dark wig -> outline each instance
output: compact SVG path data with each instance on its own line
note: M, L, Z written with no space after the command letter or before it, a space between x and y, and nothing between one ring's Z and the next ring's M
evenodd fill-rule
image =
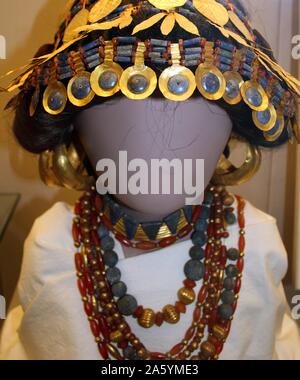
M89 108L96 104L105 102L105 98L96 97L90 104L82 108L75 107L70 102L65 109L60 115L52 116L45 111L41 103L41 99L33 118L29 114L29 106L33 92L31 91L22 91L18 96L16 107L16 113L13 126L14 133L19 143L28 151L39 154L46 150L51 150L61 144L70 142L75 138L72 126L72 121L81 110ZM262 132L256 128L252 120L251 110L247 105L242 102L236 106L228 105L225 101L222 100L215 102L227 112L232 121L234 132L248 140L252 144L267 147L271 147L278 146L285 143L289 139L287 128L285 128L279 139L274 142L269 142L265 140ZM192 22L197 25L201 32L201 36L212 42L217 39L226 41L226 38L203 17L199 14L190 16ZM121 30L114 28L102 34L105 39L111 39L117 36L126 36L131 35L132 30L132 26ZM167 36L167 40L178 41L179 37L183 39L188 39L193 36L178 27L175 27L171 34ZM270 47L261 35L255 31L257 39L257 44L266 49L267 53L272 56ZM151 38L166 39L161 33L159 24L151 27ZM148 12L144 9L134 20L134 26L150 17ZM36 56L43 54L49 53L53 51L53 45L46 45L39 50ZM149 31L145 30L136 36L142 40L149 39ZM232 1L242 13L246 14L246 10L242 5L239 0ZM165 67L158 65L151 66L158 75L163 71ZM89 35L85 41L93 40L99 36L100 32L94 32ZM163 95L157 90L153 96L163 98ZM241 48L238 43L232 40L236 47ZM129 2L134 4L134 1L124 1L124 5ZM115 97L122 96L117 94ZM198 93L193 96L199 96Z

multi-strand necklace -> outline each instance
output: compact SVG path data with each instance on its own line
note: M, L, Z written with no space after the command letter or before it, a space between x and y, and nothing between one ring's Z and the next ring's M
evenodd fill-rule
M108 202L96 193L95 188L84 194L76 204L73 228L73 236L76 249L75 260L78 279L78 286L89 323L102 359L133 360L145 359L158 360L217 360L222 350L231 328L231 323L237 304L244 264L245 237L244 200L236 196L239 231L238 248L227 249L223 242L229 237L227 226L236 222L233 205L235 199L223 188L210 186L206 193L204 203L200 206L184 209L167 217L163 222L158 222L144 226L131 220L129 216L117 209L117 213L110 211L120 207L112 200ZM121 279L122 274L118 267L118 256L114 250L115 241L112 235L127 246L148 248L169 246L190 233L193 245L189 252L189 258L183 269L186 278L177 294L177 299L174 304L170 303L158 311L140 305L134 296L129 294L126 284ZM167 352L151 352L134 333L125 317L132 316L141 327L149 329L155 326L161 326L165 323L176 324L180 322L180 315L185 313L188 306L194 304L193 317L189 328L183 335L181 341L177 343ZM203 283L197 295L195 289L201 279ZM138 232L142 228L151 233L145 234ZM136 241L138 237L146 240ZM123 229L117 228L123 223ZM158 231L165 231L161 236ZM184 222L180 216L185 215ZM166 226L169 232L166 237Z

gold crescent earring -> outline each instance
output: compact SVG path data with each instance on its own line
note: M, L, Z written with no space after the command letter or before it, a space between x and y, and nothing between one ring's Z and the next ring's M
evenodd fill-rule
M93 177L87 175L83 164L83 160L72 143L68 149L65 145L58 146L54 151L47 151L40 155L39 166L40 175L45 184L49 186L59 186L78 191L85 191L90 189L94 181Z
M246 141L236 137L232 135L231 140L235 140L242 141L246 146L246 157L244 163L238 168L234 166L224 154L221 157L214 175L211 182L215 185L224 186L233 186L240 185L248 181L256 174L260 167L261 163L261 154L260 149L256 146L252 145Z

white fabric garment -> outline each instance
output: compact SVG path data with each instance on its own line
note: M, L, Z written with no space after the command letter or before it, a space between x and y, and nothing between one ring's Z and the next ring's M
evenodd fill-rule
M4 327L0 349L0 359L99 359L99 352L92 336L77 287L74 263L74 251L71 230L73 214L71 207L63 203L58 203L41 217L37 219L25 244L23 266L18 288L18 293L21 305L10 312ZM246 226L246 250L244 276L238 305L229 337L220 359L300 359L300 336L296 323L291 319L281 283L287 269L287 257L274 219L258 210L247 202L245 210ZM119 267L122 273L122 279L128 286L129 293L134 295L140 304L158 310L165 305L176 301L176 292L182 285L184 265L188 259L188 252L191 245L191 241L185 241L156 252L125 259L120 244L116 242L116 251L120 257ZM191 323L193 307L189 306L178 325L165 325L147 330L140 327L134 319L128 318L129 323L135 333L149 350L165 352L182 340L185 332ZM229 228L230 238L226 240L227 247L236 247L238 239L238 225Z

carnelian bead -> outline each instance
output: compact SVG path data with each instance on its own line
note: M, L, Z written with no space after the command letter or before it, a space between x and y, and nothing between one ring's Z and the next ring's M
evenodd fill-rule
M163 313L159 312L156 315L155 324L159 327L163 324L164 320L164 316Z
M159 244L160 247L163 248L167 247L175 243L176 241L176 236L172 236L172 237L165 238L160 241Z
M80 293L82 297L86 297L87 296L87 292L85 280L83 278L79 278L81 279L78 279L78 286Z
M80 216L81 212L81 206L80 202L76 202L74 210L75 215Z
M237 307L237 302L238 304L237 300L233 303L232 308L233 312L235 312Z
M219 355L223 350L224 344L221 342L217 342L219 343L215 345L216 351L216 355Z
M194 327L190 327L187 331L185 335L185 340L189 340L188 341L193 337L195 332L195 328Z
M87 272L85 275L85 281L86 287L90 295L93 295L94 293L94 287L93 282L91 277Z
M186 288L192 289L196 287L196 282L192 280L188 279L185 279L183 283Z
M100 196L96 196L94 202L95 207L97 212L100 212L102 210L103 206L103 202Z
M207 296L208 290L207 286L204 286L200 289L197 300L198 302L199 303L203 303L205 299Z
M143 315L144 310L143 306L138 306L134 313L134 317L139 318Z
M243 235L239 237L238 248L239 246L239 251L242 252L244 251L245 247L245 238Z
M180 350L181 352L184 347L185 346L181 343L180 343L176 345L170 350L170 354L173 356L179 354Z
M101 221L105 226L106 227L110 230L114 229L113 228L113 226L110 220L105 216L105 215L101 217Z
M82 256L80 253L77 253L75 256L75 265L78 272L81 272L84 268L84 266Z
M239 214L238 219L239 227L242 229L246 228L245 227L245 219L243 214Z
M84 309L87 316L90 317L93 315L93 309L90 303L89 302L85 302L84 305Z
M186 305L179 301L177 301L175 305L176 309L177 312L182 314L186 313Z
M204 281L208 281L210 276L210 272L208 268L207 267L205 271L204 278L203 277Z
M125 246L130 247L131 247L131 244L129 240L124 236L120 234L116 234L115 236L118 241Z
M205 255L206 259L209 259L212 253L212 248L211 244L207 244L205 250Z
M99 324L100 331L106 341L109 341L110 339L110 332L107 324L105 320L102 316L99 316L98 320Z
M242 270L243 272L244 266L244 260L243 258L239 258L237 262L237 268L241 274Z
M192 216L192 223L195 223L199 217L201 212L201 206L196 206Z
M188 225L187 225L178 232L178 237L181 239L185 237L190 234L192 230L192 226Z
M146 250L151 250L156 248L157 246L157 244L153 242L148 242L144 241L146 242L140 242L136 243L136 247L137 249Z
M77 224L74 223L72 229L73 240L76 242L79 242L80 241L81 233L80 235L80 230Z
M201 316L201 310L200 308L196 308L194 311L193 316L193 320L194 322L198 322Z
M119 344L118 342L118 346L120 349L124 349L123 350L127 348L129 343L128 342L127 340L125 340L121 341Z
M210 223L208 227L207 232L208 237L212 237L213 236L215 232L215 228L214 224Z
M234 293L237 294L240 292L241 286L241 280L242 279L238 278L237 277L235 286L234 290Z
M98 322L94 320L91 320L90 323L91 330L95 338L99 337L100 333L100 330Z
M166 355L162 353L156 352L154 352L150 354L151 359L154 360L162 360L166 359Z
M105 343L99 343L98 347L99 349L99 351L101 355L104 360L108 360L109 358L107 347Z
M221 247L220 264L223 269L224 267L225 269L225 267L227 260L227 250L225 246L223 246Z
M91 239L94 245L96 246L100 244L99 236L98 236L97 232L93 230L92 232L91 230Z

